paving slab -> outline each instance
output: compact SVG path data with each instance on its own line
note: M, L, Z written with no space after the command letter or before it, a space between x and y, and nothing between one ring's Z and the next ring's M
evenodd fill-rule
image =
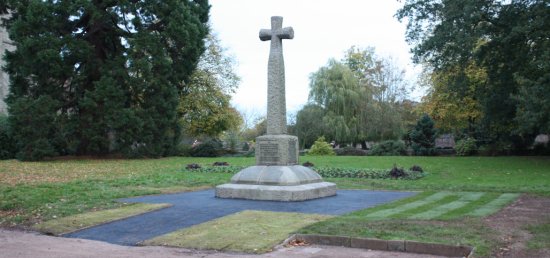
M337 196L298 202L261 201L253 200L229 199L215 198L214 189L210 189L201 191L159 195L120 199L121 202L134 203L138 202L145 203L171 203L172 207L100 225L64 235L64 237L98 240L121 245L135 245L142 241L205 222L245 210L256 210L282 212L310 213L332 215L339 215L408 197L415 195L415 192L400 192L357 190L338 190Z
M137 247L116 245L104 242L82 239L75 239L55 237L43 235L32 232L11 231L0 229L0 257L19 258L85 258L98 257L121 258L137 257L144 258L179 258L183 257L190 258L286 258L290 257L309 258L319 258L323 257L338 258L347 258L351 257L364 258L437 258L441 256L397 252L377 251L343 247L315 245L298 247L277 248L272 252L261 254L226 253L209 250L193 250L181 248L173 248L154 246Z

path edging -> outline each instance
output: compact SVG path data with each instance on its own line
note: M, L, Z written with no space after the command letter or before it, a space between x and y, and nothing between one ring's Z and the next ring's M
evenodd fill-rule
M405 240L386 240L367 238L363 238L344 236L318 235L311 234L296 234L291 236L283 242L284 246L294 240L298 240L313 244L336 246L385 251L394 251L445 256L456 257L473 257L474 247L466 246L457 246L434 243L427 243Z

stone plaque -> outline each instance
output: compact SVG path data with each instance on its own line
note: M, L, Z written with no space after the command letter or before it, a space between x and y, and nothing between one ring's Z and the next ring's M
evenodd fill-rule
M259 145L260 155L259 160L261 164L275 164L279 162L279 147L278 143L261 142L263 143L259 143Z

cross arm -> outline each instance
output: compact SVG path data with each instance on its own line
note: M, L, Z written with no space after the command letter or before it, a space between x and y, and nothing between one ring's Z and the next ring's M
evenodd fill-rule
M282 39L293 39L294 37L294 32L292 27L284 27L286 28L281 28L283 29L278 32L280 33L277 33L277 36Z
M269 29L261 29L259 33L259 37L261 41L266 41L271 40L272 34L271 30Z
M286 27L284 28L275 30L275 34L278 38L283 39L293 39L294 37L294 32L292 27ZM261 29L259 33L259 36L260 40L265 41L271 40L271 39L273 35L273 30L269 29Z

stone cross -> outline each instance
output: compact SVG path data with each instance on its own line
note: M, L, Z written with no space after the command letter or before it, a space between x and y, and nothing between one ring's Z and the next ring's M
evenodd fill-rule
M282 49L282 39L292 39L294 36L294 32L292 27L288 27L282 28L283 17L277 16L273 16L271 19L271 29L261 29L259 33L259 38L263 41L271 40L270 52L268 64L268 94L267 117L267 135L277 135L286 134L286 112L285 89L285 78L284 63Z

